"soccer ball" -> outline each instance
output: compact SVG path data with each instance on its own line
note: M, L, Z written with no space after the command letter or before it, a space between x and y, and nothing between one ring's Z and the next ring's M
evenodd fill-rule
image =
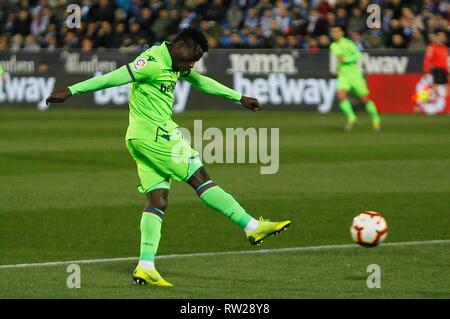
M372 247L376 246L382 242L386 238L388 234L388 229L386 221L383 216L379 213L371 211L365 211L356 216L352 221L352 225L350 229L351 235L354 241L358 244L367 247Z
M417 93L417 98L418 102L426 103L429 99L430 97L430 93L428 89L423 89Z

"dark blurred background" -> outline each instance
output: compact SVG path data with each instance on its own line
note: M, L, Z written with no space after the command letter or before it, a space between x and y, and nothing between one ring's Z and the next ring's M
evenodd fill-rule
M50 51L56 48L79 48L87 52L97 48L119 48L132 51L142 50L165 39L170 40L180 30L188 26L196 26L206 34L211 48L285 48L308 49L313 51L328 48L330 42L329 29L334 24L342 25L351 39L362 49L390 48L423 50L430 41L430 35L439 30L449 33L449 2L444 0L380 0L376 1L360 0L277 0L189 0L185 1L173 0L81 0L77 1L55 0L2 0L0 6L0 50L9 50L27 52ZM377 4L381 7L381 29L367 29L367 6L372 3ZM78 4L81 9L81 27L69 29L64 22L70 13L66 11L68 4Z

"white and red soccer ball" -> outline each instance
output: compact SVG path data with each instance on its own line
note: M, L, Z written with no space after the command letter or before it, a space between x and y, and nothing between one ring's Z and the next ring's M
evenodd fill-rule
M350 229L351 235L354 241L358 244L367 247L372 247L376 246L382 242L386 238L388 234L388 229L386 221L384 217L379 213L371 211L366 211L361 213L354 218Z

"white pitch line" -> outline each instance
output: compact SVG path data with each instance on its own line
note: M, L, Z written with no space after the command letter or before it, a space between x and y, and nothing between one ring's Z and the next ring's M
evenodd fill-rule
M355 244L343 244L339 245L324 245L316 246L296 247L269 249L248 250L238 251L214 252L204 253L178 254L157 256L157 260L166 259L200 257L231 255L250 254L282 253L285 252L303 252L325 250L343 249L354 248L359 248L359 246ZM69 264L89 264L104 263L126 261L137 261L139 257L125 257L121 258L95 259L87 260L65 261L38 263L30 263L6 265L0 265L0 269L27 268L42 267L61 266ZM383 243L381 247L392 247L414 245L450 244L450 239L446 240L437 240L419 241L401 242Z

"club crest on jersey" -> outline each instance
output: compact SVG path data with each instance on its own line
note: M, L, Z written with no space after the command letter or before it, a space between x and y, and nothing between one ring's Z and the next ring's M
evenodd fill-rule
M143 69L147 63L147 60L143 58L139 58L139 59L134 62L133 62L132 66L135 71L139 71Z

